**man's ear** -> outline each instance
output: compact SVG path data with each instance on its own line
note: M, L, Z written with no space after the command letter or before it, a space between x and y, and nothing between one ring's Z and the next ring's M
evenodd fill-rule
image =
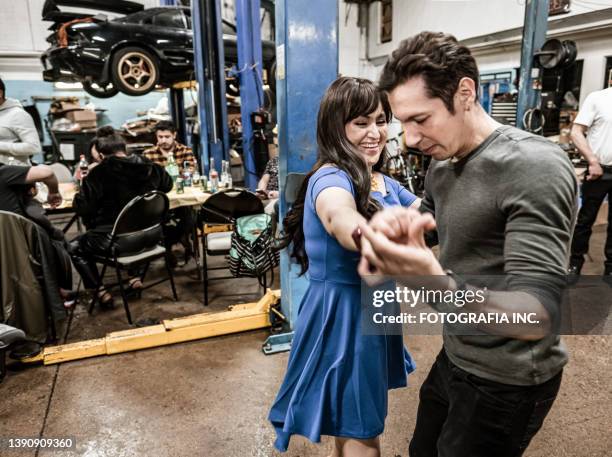
M456 94L461 105L466 109L470 109L476 100L477 92L475 82L472 78L467 77L463 77L459 82Z

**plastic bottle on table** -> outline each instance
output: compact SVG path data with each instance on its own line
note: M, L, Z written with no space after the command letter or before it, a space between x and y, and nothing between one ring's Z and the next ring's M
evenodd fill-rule
M184 186L187 187L191 187L192 185L192 175L190 167L190 163L189 161L185 161L183 165L183 178Z
M219 186L219 175L216 169L215 168L214 158L211 158L210 162L209 177L209 181L210 191L213 193L217 191Z
M176 184L176 181L179 176L179 170L172 153L170 153L165 168L167 172L171 177L172 179L174 184Z

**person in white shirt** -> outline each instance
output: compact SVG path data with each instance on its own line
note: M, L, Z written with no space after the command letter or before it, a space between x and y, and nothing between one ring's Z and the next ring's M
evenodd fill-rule
M593 226L600 208L606 196L612 202L612 87L603 90L594 92L588 95L574 122L571 132L571 138L580 153L588 163L588 170L582 185L582 205L579 212L572 242L569 272L571 282L575 282L580 274L584 261L584 255L588 252L589 242ZM608 217L607 238L605 245L605 258L604 279L612 285L612 211L609 211Z
M33 119L23 108L21 104L18 100L10 99L5 98L5 83L0 78L0 163L15 165L30 165L30 156L41 152L41 147L38 135Z

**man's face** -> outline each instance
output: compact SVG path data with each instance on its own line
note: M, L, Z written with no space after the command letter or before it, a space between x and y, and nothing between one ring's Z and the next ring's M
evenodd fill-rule
M416 148L437 160L446 160L456 155L467 142L465 137L466 133L463 111L459 109L455 101L455 114L450 113L441 99L429 97L422 77L415 77L398 86L389 93L389 101L394 115L402 124L405 134L406 144L410 147Z
M161 130L156 132L157 145L163 150L166 151L173 149L175 141L176 136L176 132L172 132L169 130Z

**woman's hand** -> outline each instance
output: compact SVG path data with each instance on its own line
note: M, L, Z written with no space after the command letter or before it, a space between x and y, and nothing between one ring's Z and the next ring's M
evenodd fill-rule
M444 271L433 253L426 245L424 237L425 232L434 230L436 226L433 217L429 214L421 214L413 209L403 209L403 211L392 210L374 217L370 224L360 224L362 235L361 251L362 257L358 267L358 272L364 279L368 276L425 276L444 275Z

